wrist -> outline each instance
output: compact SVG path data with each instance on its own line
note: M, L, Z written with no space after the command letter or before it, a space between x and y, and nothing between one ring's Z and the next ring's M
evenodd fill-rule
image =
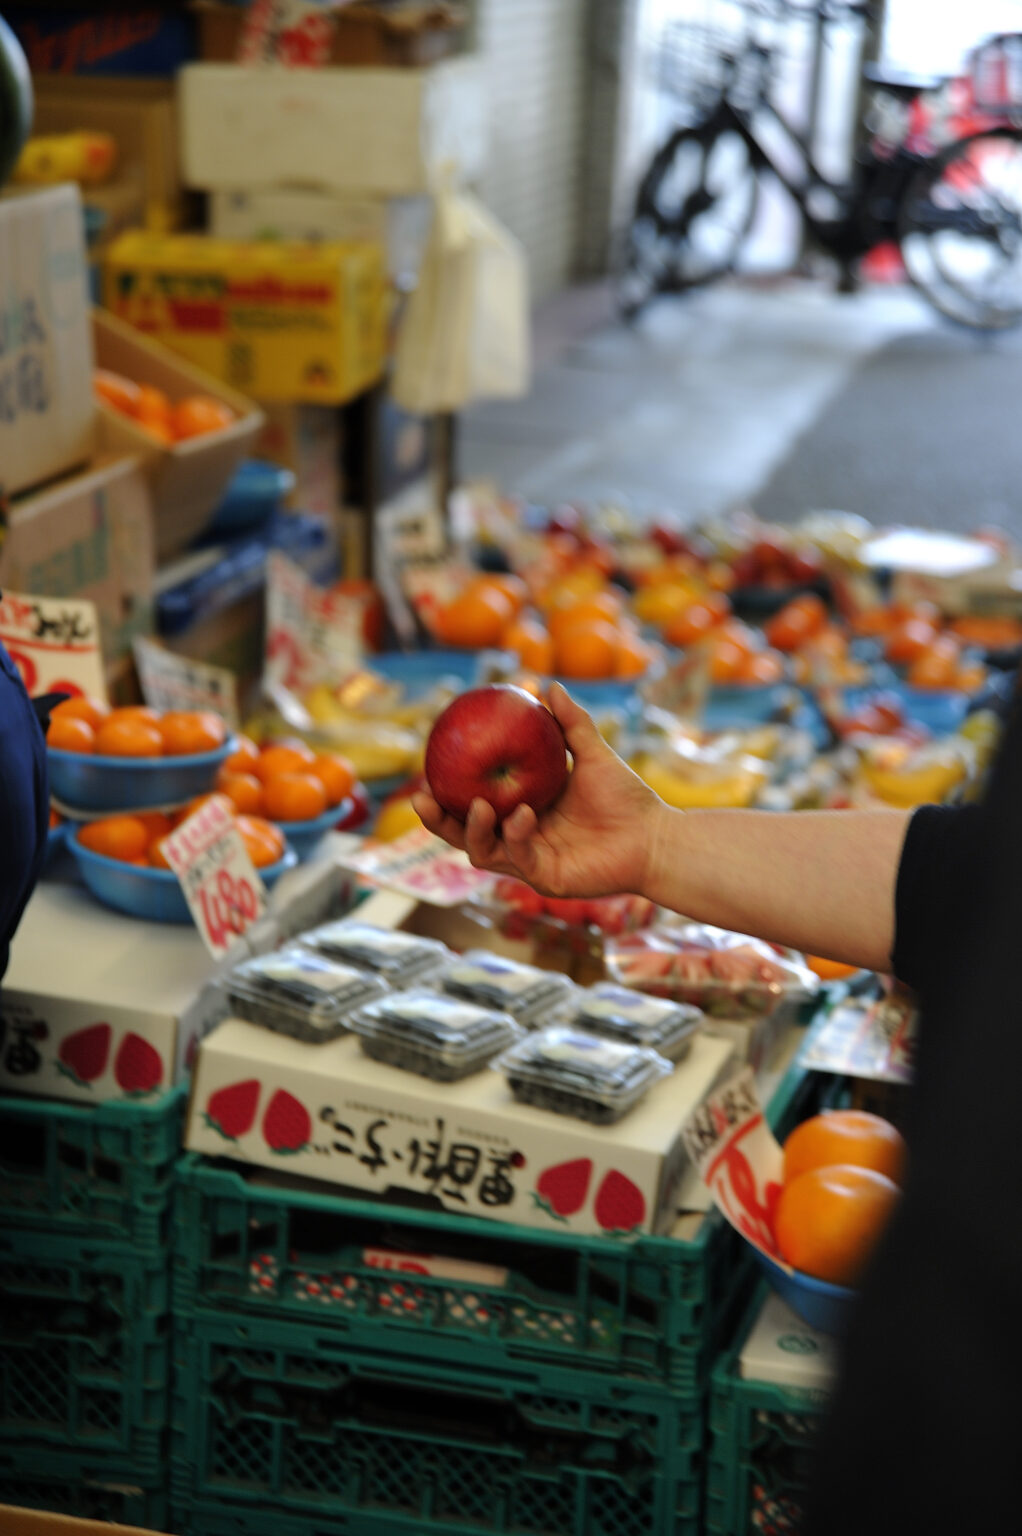
M673 904L672 892L676 894L678 882L679 844L680 823L684 813L670 807L657 797L653 803L644 841L642 871L639 893L656 905L668 906Z

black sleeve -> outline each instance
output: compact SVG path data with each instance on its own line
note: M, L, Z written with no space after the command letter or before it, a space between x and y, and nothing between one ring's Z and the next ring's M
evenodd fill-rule
M969 888L969 877L980 827L980 806L924 806L916 810L909 822L897 876L895 903L895 940L892 955L893 971L899 980L920 992L941 970L943 960L956 948L956 931L963 918L962 903Z

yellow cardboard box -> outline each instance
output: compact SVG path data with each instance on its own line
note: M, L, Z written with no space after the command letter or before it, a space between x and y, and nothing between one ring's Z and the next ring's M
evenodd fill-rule
M227 383L267 402L341 403L361 393L381 377L386 363L386 275L383 249L374 243L228 242L201 235L160 236L132 230L113 242L105 257L105 301L109 310Z

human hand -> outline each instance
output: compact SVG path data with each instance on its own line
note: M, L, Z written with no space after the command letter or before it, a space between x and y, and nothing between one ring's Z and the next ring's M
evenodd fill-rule
M589 715L556 683L549 689L548 704L563 730L574 765L564 792L550 809L539 816L523 803L498 827L494 809L482 798L473 801L465 824L444 812L431 793L420 792L413 797L414 808L427 828L453 846L467 851L473 866L521 878L546 896L589 897L625 893L646 894L667 808L602 739Z

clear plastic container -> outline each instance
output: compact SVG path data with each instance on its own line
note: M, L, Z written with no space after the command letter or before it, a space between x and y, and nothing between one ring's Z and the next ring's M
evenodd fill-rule
M501 1010L528 1027L547 1022L564 1008L578 989L567 977L481 950L469 951L445 967L438 978L438 984L445 992L482 1006Z
M650 1048L672 1062L677 1062L687 1052L693 1036L705 1019L702 1009L657 998L606 981L580 992L562 1021L574 1028L609 1039Z
M243 962L227 978L225 984L231 1012L237 1017L313 1043L324 1042L348 1031L352 1012L361 1005L388 993L384 982L350 966L339 965L293 942L278 951Z
M600 1037L563 1025L553 1025L528 1035L493 1064L503 1072L516 1099L544 1109L604 1125L616 1122L640 1100L651 1085L674 1070L671 1063L650 1049Z
M442 942L376 926L353 919L342 919L322 925L299 936L298 942L318 954L377 976L395 990L426 983L448 962L455 958L454 953Z
M510 1016L423 989L390 994L361 1008L351 1020L351 1029L359 1035L365 1054L401 1069L447 1083L472 1075L523 1036L523 1030Z

